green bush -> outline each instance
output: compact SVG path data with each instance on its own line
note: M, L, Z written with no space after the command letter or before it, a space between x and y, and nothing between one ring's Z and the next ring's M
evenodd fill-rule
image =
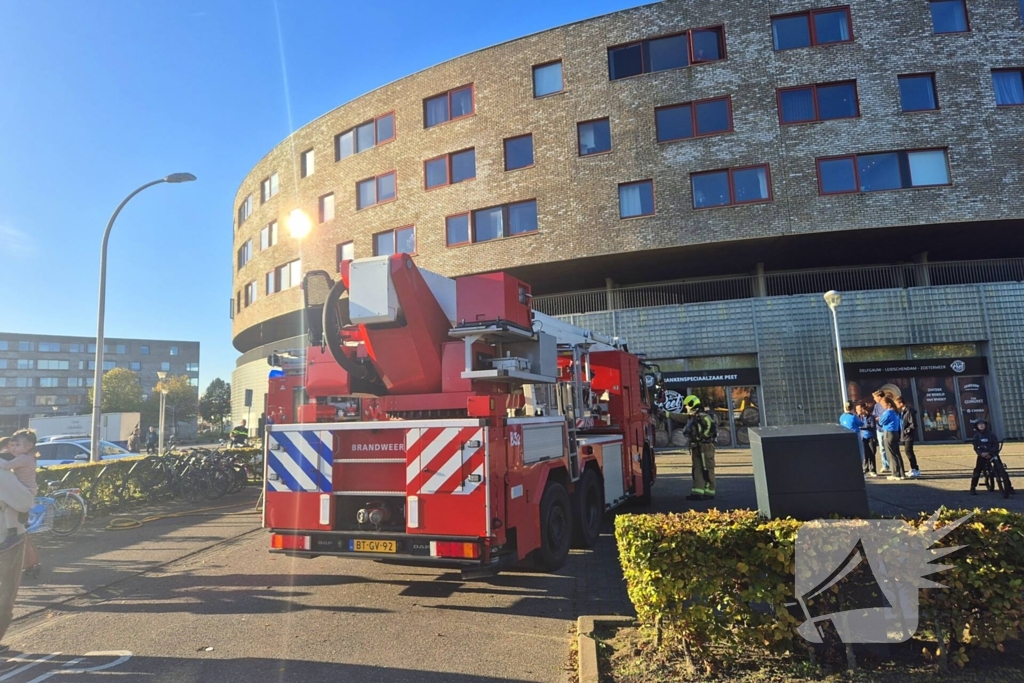
M616 537L628 592L642 624L679 641L688 657L707 667L728 659L728 651L754 647L778 654L790 652L802 641L795 628L801 623L783 607L793 599L795 537L801 523L792 519L763 520L753 511L712 512L693 512L671 515L621 515L615 519ZM950 649L954 663L965 664L969 646L1002 650L1003 641L1020 637L1024 612L1024 515L999 510L975 511L972 518L938 542L934 547L967 546L939 562L953 568L932 578L948 587L920 590L920 626L917 634L936 634L940 658ZM939 518L940 526L966 515L968 511L943 511ZM907 521L916 528L926 523L927 516Z

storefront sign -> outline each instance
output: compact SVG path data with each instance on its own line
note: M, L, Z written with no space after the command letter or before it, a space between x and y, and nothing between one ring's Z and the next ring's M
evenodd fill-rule
M953 378L932 376L930 377L921 377L916 380L918 397L921 404L917 409L925 441L957 440L960 438L959 423L953 382Z
M683 372L667 372L662 375L666 388L698 387L705 386L753 386L760 385L759 368L741 368L730 370L718 370Z
M980 420L989 421L986 389L983 378L977 377L962 377L957 379L960 397L961 411L966 428ZM973 434L969 427L968 436Z
M957 376L966 375L988 375L987 361L986 357L967 357L959 359L954 358L899 361L883 361L852 363L845 363L844 368L847 378L851 380L865 379L875 377Z

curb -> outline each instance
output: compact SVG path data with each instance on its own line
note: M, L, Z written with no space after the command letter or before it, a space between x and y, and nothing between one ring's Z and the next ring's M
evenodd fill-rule
M630 626L636 622L632 617L614 616L580 616L577 621L578 655L578 675L579 683L599 683L599 674L597 656L597 644L593 634L596 626Z

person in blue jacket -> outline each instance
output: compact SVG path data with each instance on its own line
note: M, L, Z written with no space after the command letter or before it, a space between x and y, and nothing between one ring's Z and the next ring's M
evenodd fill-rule
M902 429L902 424L899 413L896 409L894 401L885 395L881 400L884 411L879 419L878 424L884 435L885 449L888 454L890 463L893 469L891 474L887 479L891 480L907 479L900 449L900 441Z
M858 432L863 425L863 422L855 413L854 407L855 405L853 401L846 401L844 408L844 412L839 418L839 424L850 431Z
M861 420L863 425L860 431L860 435L863 451L863 473L869 477L877 477L876 464L876 456L878 445L876 433L876 425L874 417L867 409L866 405L862 402L857 405L856 410L856 414Z

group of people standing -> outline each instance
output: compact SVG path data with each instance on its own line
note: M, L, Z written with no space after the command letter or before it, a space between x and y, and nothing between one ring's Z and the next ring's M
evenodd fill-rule
M848 401L838 422L845 428L858 433L861 439L863 470L866 477L876 477L880 474L889 474L888 480L900 480L921 477L914 448L917 428L917 411L900 396L891 396L880 390L873 393L874 405L870 411L865 403ZM905 451L911 469L906 469L903 457ZM879 471L876 464L879 454L883 468Z

